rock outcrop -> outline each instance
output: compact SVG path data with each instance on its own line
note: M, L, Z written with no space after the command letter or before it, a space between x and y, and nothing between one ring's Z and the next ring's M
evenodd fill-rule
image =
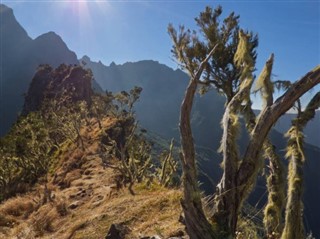
M54 69L48 65L41 65L33 78L25 98L22 114L25 115L32 111L40 110L42 103L46 100L55 100L58 105L65 105L80 101L85 101L89 106L91 103L91 98L93 91L91 87L92 75L90 71L86 70L79 66L67 66L63 64L58 67L59 68Z

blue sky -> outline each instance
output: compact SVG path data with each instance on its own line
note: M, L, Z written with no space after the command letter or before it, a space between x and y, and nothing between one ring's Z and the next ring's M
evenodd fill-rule
M170 50L172 45L166 29L170 22L176 26L183 24L191 29L196 29L194 18L208 5L213 6L222 5L225 15L233 11L240 15L240 23L243 28L259 33L258 63L256 69L261 69L265 61L271 53L275 53L274 73L277 79L288 80L297 80L308 71L320 63L320 1L281 1L258 1L174 1L93 1L11 1L1 0L1 2L13 8L16 18L29 34L32 39L48 31L54 31L61 36L71 50L75 51L79 58L87 54L94 61L101 60L104 64L108 65L113 61L118 64L130 61L150 59L156 60L173 68L177 67L171 56Z

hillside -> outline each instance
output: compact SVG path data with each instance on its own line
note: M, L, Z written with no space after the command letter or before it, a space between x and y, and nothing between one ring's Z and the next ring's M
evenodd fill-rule
M65 144L57 155L55 164L50 170L47 179L43 178L26 194L9 199L0 205L0 238L57 238L61 239L72 238L115 238L106 236L112 224L121 224L127 233L124 238L132 239L147 236L159 235L164 238L182 235L184 226L178 221L181 212L180 205L181 192L179 190L167 189L155 184L148 186L143 183L138 184L134 186L135 195L131 195L127 189L119 185L119 173L113 169L120 163L118 158L110 158L106 161L101 155L101 143L103 134L96 121L92 120L89 125L81 129L85 147L84 152L75 144ZM109 130L117 126L117 118L105 118L103 122L103 129Z
M184 225L179 222L181 211L180 204L181 192L172 180L177 170L177 165L171 155L163 151L164 147L159 144L152 146L145 138L143 130L137 127L133 112L130 108L139 97L139 88L114 95L110 93L106 95L93 94L91 87L92 74L79 66L71 66L61 65L55 69L43 64L33 78L27 93L23 113L7 135L0 140L0 238L119 238L114 236L119 233L122 238L141 238L154 235L165 238L184 235ZM158 153L154 155L152 148L158 148ZM161 151L163 157L159 156Z
M177 110L178 109L184 94L184 90L188 82L188 78L186 74L179 70L174 70L166 66L154 61L143 61L131 63L126 63L122 65L111 64L110 66L106 66L99 62L92 62L89 57L84 56L79 62L85 63L85 68L91 69L96 80L103 90L118 92L123 90L127 91L136 86L142 87L143 89L140 100L136 105L137 118L146 129L157 132L167 138L171 138L173 134L177 139L178 137L177 123L179 118ZM166 125L169 127L162 127Z

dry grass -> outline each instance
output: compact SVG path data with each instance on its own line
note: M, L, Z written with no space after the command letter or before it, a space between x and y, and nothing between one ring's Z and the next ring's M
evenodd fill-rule
M3 227L11 227L16 223L16 219L15 221L14 217L2 214L1 212L0 214L0 228Z
M1 234L0 233L0 238L21 239L35 239L36 237L36 235L32 229L27 222L23 222L14 227L12 231L4 236Z
M32 216L32 219L31 221L34 232L39 236L43 236L45 232L54 232L55 228L54 230L53 222L59 218L59 214L51 204L47 204L43 206Z
M117 173L111 168L103 165L100 155L100 147L101 131L95 122L88 131L85 127L82 131L85 145L85 151L76 148L74 144L68 145L57 158L58 162L48 178L47 186L52 192L52 199L41 205L41 196L44 191L44 185L37 185L29 196L22 196L8 200L0 206L0 225L11 223L12 228L8 227L4 230L0 230L0 238L15 238L32 239L38 237L44 238L71 239L89 239L104 238L112 223L124 223L130 230L130 234L126 237L132 239L157 234L164 237L175 236L183 231L184 226L177 221L182 211L180 204L181 192L177 190L170 190L155 184L150 185L138 184L133 187L136 195L132 196L126 188L119 188L116 183ZM104 127L111 127L116 121L108 119L103 122ZM118 159L109 159L108 164L117 164ZM35 202L37 197L40 203Z
M36 207L35 203L31 198L27 197L24 197L18 196L8 200L0 206L0 213L4 215L8 215L16 217L24 216L22 217L26 218L34 211Z
M61 216L65 216L69 213L67 207L67 201L64 197L64 199L58 199L56 202L55 208L56 208L57 213Z
M136 185L138 186L134 189L137 195L133 196L126 190L122 191L120 195L102 204L95 213L90 214L86 228L75 233L73 238L84 238L88 239L103 238L111 224L116 223L123 223L130 228L131 233L126 237L131 239L138 238L142 235L148 235L150 236L156 234L166 237L173 236L184 230L184 226L178 222L179 217L182 211L180 204L181 192L177 190L170 190L163 188L157 187L157 190L137 189L142 185Z

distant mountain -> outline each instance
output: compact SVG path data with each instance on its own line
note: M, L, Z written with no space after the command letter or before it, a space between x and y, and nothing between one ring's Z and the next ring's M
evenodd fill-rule
M178 69L174 70L163 64L150 60L135 62L131 62L120 65L112 63L108 67L99 62L92 62L88 56L84 56L80 61L87 68L91 69L96 80L103 89L114 92L125 90L129 90L135 86L139 86L143 88L140 99L136 106L137 117L143 127L149 130L154 131L166 138L174 137L179 139L178 120L179 122L179 110L189 79L186 73ZM202 97L197 95L195 103L194 112L192 120L196 143L200 145L209 145L218 148L217 140L215 140L215 135L221 135L220 118L223 112L224 99L216 93L213 92Z
M24 95L27 91L29 85L36 71L37 67L41 64L48 64L55 68L63 63L68 64L79 64L76 54L68 48L60 36L53 32L49 32L42 35L33 40L28 35L21 25L17 22L12 9L0 3L0 15L1 19L0 26L1 61L0 66L1 85L0 94L0 137L6 133L21 111L24 100ZM95 81L92 88L102 91Z

